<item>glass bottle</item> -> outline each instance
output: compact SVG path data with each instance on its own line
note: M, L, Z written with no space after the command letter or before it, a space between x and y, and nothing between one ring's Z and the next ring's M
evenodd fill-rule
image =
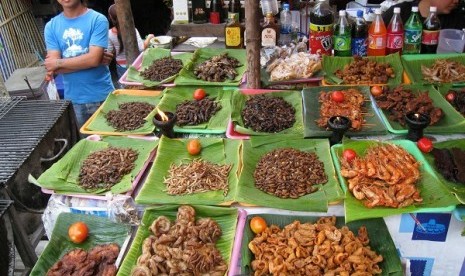
M361 56L366 56L367 54L367 44L368 30L368 26L366 22L363 17L363 11L358 9L357 14L357 18L356 18L354 26L352 30L352 44L351 48L352 52L352 55Z
M225 27L225 44L226 48L240 49L244 47L244 44L243 29L239 21L239 14L237 13L230 13L232 12L228 13L228 21Z
M275 21L273 14L274 13L268 12L265 18L262 26L261 39L261 46L264 47L272 47L276 46L277 42L279 39L279 28Z
M376 16L374 21L372 22L368 31L368 50L367 52L368 56L384 56L386 53L387 31L383 20L381 16L381 10L376 8L375 13Z
M210 17L210 23L215 24L220 24L222 21L222 8L221 1L219 0L212 0L210 6L210 14L209 19Z
M244 17L243 10L242 12L240 0L230 0L229 5L229 12L232 13L238 13L239 17L239 22L241 22L241 21Z
M438 45L439 36L439 32L441 28L441 24L437 15L437 8L434 6L430 6L430 13L423 23L422 41L421 48L421 53L429 54L432 53L436 53Z
M206 9L206 5L205 0L192 0L192 1L193 23L200 24L205 23L207 22Z
M412 12L404 27L405 28L404 33L404 41L403 54L419 54L421 50L421 45L422 25L418 11L418 6L412 6Z
M398 7L394 8L394 13L393 17L392 17L387 29L387 54L390 54L398 52L400 53L402 52L404 37L403 39L404 31L402 20L400 14L400 9L401 8Z
M318 2L310 13L309 35L310 37L309 41L309 45L310 53L314 54L327 55L331 55L332 53L333 43L332 39L333 33L333 23L334 21L332 12L327 1L325 0L318 0Z
M348 21L346 17L346 10L339 10L339 18L337 22L334 27L334 56L352 56L351 49L351 25Z

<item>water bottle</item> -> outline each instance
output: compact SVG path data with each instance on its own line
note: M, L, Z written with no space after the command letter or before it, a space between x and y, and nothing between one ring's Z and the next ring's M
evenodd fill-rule
M261 0L261 4L262 10L263 15L266 16L266 14L270 13L274 16L275 15L279 12L277 0Z
M292 17L291 13L289 9L289 5L288 3L284 3L283 8L280 15L280 22L281 26L280 31L280 36L279 45L288 45L291 41L292 21Z
M346 10L339 10L339 18L334 28L334 39L333 37L334 45L334 56L351 56L351 26L348 21L346 17Z
M367 44L368 30L368 26L366 22L363 17L363 11L358 9L357 13L357 17L352 30L352 47L351 45L352 51L352 55L359 56L366 56L367 54Z

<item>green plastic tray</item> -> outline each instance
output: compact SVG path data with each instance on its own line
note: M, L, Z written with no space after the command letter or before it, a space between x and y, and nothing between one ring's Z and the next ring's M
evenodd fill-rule
M441 95L445 98L449 91L450 90L454 90L458 91L459 90L463 90L465 91L463 87L459 87L453 84L443 84L445 85L438 86L437 89ZM448 102L450 106L456 110L454 106ZM462 114L463 117L465 117L465 115ZM465 92L463 92L461 93L465 93Z

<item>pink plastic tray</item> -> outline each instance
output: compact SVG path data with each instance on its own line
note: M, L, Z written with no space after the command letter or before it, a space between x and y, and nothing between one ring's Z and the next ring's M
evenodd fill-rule
M124 194L128 196L132 196L137 187L141 180L146 170L149 165L154 159L156 155L156 148L152 150L152 151L134 180L133 181L130 190ZM82 198L103 200L107 197L104 195L98 195L76 194L67 194L67 196L77 197ZM157 137L137 136L128 136L128 138L148 140L154 140L158 139ZM93 141L98 141L102 138L98 135L90 135L85 139ZM55 194L54 190L46 189L41 187L41 191L46 194Z
M244 228L247 216L247 212L243 209L238 208L238 220L237 224L235 237L230 261L230 265L229 269L228 276L232 276L239 275L240 273L240 266L242 238L243 238Z

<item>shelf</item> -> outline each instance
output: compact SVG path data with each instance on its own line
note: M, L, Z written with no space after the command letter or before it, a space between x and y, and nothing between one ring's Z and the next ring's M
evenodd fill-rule
M170 32L172 36L177 36L200 37L224 37L224 33L225 23L217 24L213 24L209 23L199 24L189 23L187 24L171 24Z

